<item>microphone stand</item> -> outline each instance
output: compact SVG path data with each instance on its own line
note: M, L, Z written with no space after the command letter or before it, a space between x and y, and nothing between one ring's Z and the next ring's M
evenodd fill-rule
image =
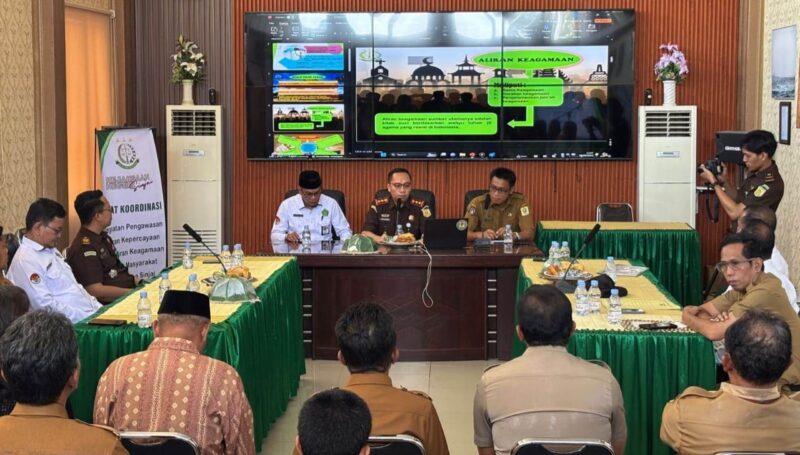
M228 271L224 264L219 255L210 248L202 239L199 234L195 231L187 224L183 224L183 229L196 241L200 243L207 248L210 253L217 259L222 266L224 272L227 274Z
M600 228L600 224L596 224L587 236L578 252L574 256L569 265L562 278L555 284L556 288L567 294L574 293L577 286L565 281L568 274L575 262L585 249L593 240Z

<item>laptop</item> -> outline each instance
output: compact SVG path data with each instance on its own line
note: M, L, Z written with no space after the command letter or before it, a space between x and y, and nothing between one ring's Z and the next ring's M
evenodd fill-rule
M458 219L430 219L425 222L424 241L425 246L430 250L457 249L462 249L466 247L467 243L467 229L468 223L466 219L460 218Z

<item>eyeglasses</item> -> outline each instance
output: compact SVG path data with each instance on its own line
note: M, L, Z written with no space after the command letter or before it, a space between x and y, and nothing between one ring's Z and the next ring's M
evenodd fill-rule
M45 225L45 228L47 228L53 231L57 236L61 235L63 228L57 229L54 228L48 225Z
M396 190L405 189L410 189L412 185L411 182L407 182L409 183L391 183L391 186L395 188Z
M492 185L491 184L489 188L490 192L502 193L503 194L511 192L509 191L511 190L506 188L502 188Z
M312 192L308 191L301 191L301 195L307 197L317 197L321 196L322 193L320 189L319 191Z
M722 273L725 273L726 269L730 268L733 271L739 271L744 269L745 265L751 263L755 259L748 259L743 261L739 261L735 260L726 262L724 261L720 262L715 265L716 270Z

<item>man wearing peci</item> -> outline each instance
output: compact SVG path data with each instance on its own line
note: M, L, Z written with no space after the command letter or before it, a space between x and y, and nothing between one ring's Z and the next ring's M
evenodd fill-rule
M430 209L424 200L411 197L412 181L410 172L403 168L394 168L387 175L387 188L390 196L373 199L366 216L362 230L362 234L369 237L378 242L383 241L383 235L396 235L397 225L401 226L404 232L411 232L416 239L420 239L424 231L424 223L432 214Z
M475 198L468 204L465 216L468 220L468 240L475 240L480 238L497 239L502 239L504 234L506 225L511 225L515 242L521 240L532 241L534 234L533 221L529 203L524 195L513 192L516 181L515 173L510 169L499 167L490 172L489 191Z

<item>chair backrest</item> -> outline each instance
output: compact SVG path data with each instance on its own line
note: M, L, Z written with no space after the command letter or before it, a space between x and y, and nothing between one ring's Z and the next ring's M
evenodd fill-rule
M563 455L567 454L572 455L615 455L612 446L607 442L601 440L587 439L552 439L524 439L519 441L512 450L510 455Z
M172 432L122 432L120 435L122 443L131 455L200 455L200 450L199 445L190 437L183 434Z
M607 221L617 221L630 222L634 221L632 205L626 203L602 203L597 206L596 215L596 222Z
M346 211L345 196L343 192L338 190L332 189L323 189L322 193L330 197L336 201L343 213L346 217ZM286 192L284 198L287 199L293 196L298 194L298 190L294 189Z
M394 436L370 436L368 440L371 454L376 455L425 455L424 446L420 440L412 436L401 434Z
M20 228L16 234L4 235L7 246L8 253L7 256L8 263L8 267L10 267L14 256L20 245L22 238L26 232L25 228Z
M434 193L428 190L424 189L411 189L410 197L423 200L429 208L431 212L431 217L436 218L436 204L435 197ZM375 196L376 199L387 197L390 197L390 192L386 189L380 189L376 191Z
M465 193L464 200L464 206L463 213L466 213L468 204L475 198L482 194L487 193L487 189L476 189L470 190Z

